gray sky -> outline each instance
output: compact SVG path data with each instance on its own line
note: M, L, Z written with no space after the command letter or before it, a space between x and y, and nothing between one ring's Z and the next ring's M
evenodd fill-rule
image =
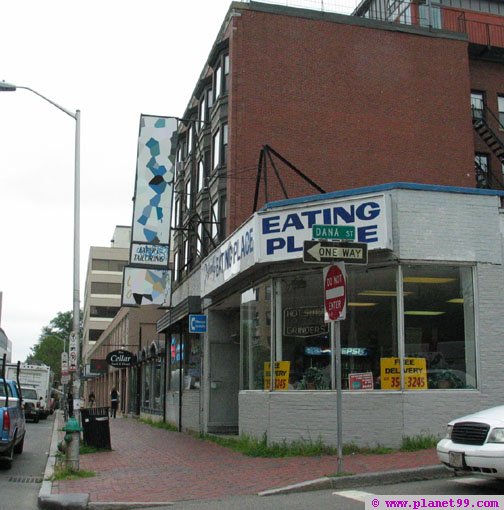
M83 307L85 276L90 246L109 246L115 225L131 225L137 142L140 113L181 117L230 4L230 0L147 0L126 2L117 0L16 0L3 3L1 11L2 56L0 62L0 80L32 88L70 111L81 110L81 171L80 300ZM24 360L40 335L41 330L57 313L72 310L73 282L73 196L75 121L30 91L0 92L0 289L3 293L2 327L13 344L13 361ZM319 5L348 15L357 4L358 0L278 0L289 5Z

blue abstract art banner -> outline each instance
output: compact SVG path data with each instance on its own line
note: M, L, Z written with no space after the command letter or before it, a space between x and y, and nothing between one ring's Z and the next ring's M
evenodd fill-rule
M177 118L141 115L139 135L132 231L132 243L145 243L151 245L164 245L169 247L170 235L171 209L173 190L174 168L174 155L172 155L172 138L177 128ZM134 261L130 259L130 263L137 265L153 265L148 261L143 262L140 257Z
M122 294L122 306L130 306L157 305L161 307L167 307L170 305L171 283L171 271L167 270L154 269L126 266L124 270Z

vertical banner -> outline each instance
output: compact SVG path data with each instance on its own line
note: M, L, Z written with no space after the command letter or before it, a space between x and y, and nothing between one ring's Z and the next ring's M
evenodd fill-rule
M122 294L122 306L138 306L156 304L162 306L169 306L171 287L171 273L169 269L171 211L173 194L175 153L173 154L176 143L177 119L173 117L164 117L141 115L140 120L135 187L129 266L125 267Z
M172 198L173 194L174 168L175 155L172 153L173 139L177 129L177 119L142 115L140 121L134 201L130 263L139 266L163 265L167 267L169 250Z

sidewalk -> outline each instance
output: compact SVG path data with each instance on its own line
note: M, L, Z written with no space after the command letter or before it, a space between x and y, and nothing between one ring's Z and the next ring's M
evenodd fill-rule
M231 496L253 494L279 489L317 479L314 484L304 484L301 488L329 488L327 476L333 476L337 471L337 456L278 458L256 458L248 457L207 441L203 441L188 435L155 428L131 418L110 419L112 451L80 456L80 469L94 471L97 476L73 481L54 481L50 487L45 487L45 495L56 501L65 496L69 497L89 495L89 506L98 503L120 502L125 506L135 502L166 503L184 500L216 499ZM404 471L411 477L419 468L432 467L436 477L443 476L435 451L432 449L410 453L397 453L381 455L354 455L343 457L343 472L355 475ZM63 426L63 418L58 414L53 435L52 454L58 439L64 434L56 431ZM349 476L335 479L341 481L356 478Z

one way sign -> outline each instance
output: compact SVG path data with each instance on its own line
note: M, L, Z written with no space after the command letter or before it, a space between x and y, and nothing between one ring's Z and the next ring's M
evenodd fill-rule
M303 260L306 263L329 263L341 261L350 264L367 264L368 258L367 243L340 242L318 241L308 240L304 241Z

